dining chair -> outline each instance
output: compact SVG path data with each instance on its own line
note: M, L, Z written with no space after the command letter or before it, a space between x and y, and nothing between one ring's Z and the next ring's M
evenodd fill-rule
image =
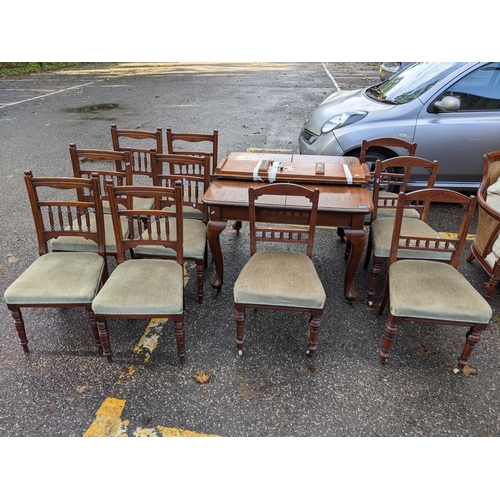
M102 355L102 348L91 304L101 285L107 279L108 271L105 256L102 206L99 197L99 187L97 175L87 179L67 177L34 177L31 171L25 170L24 177L37 235L39 257L5 290L4 298L12 316L18 337L25 353L29 352L25 326L21 310L25 308L62 308L81 307L87 311L96 346ZM96 248L96 252L74 252L54 253L49 251L49 241L61 235L78 236L92 241ZM77 195L78 191L84 191L88 194L84 201L80 201Z
M467 259L470 264L475 258L489 276L489 280L485 297L489 300L500 280L500 157L500 150L483 154L484 167L482 180L477 192L478 204L478 220L476 233L471 248L471 252Z
M373 179L376 160L382 161L395 156L400 152L406 152L406 156L414 156L416 153L417 143L411 143L400 138L388 137L382 137L374 139L362 141L359 159L361 164L366 163L369 171L368 187L373 191ZM337 233L343 242L345 234L344 228L338 227ZM345 259L348 259L350 252L350 242L347 241L345 252ZM367 215L365 219L365 225L369 226L371 223L371 215ZM397 192L391 191L387 191L384 195L397 197ZM389 216L386 210L385 213L381 212L380 216Z
M234 316L236 323L236 346L241 357L244 340L244 325L247 308L307 312L310 316L309 346L307 354L311 356L316 352L318 333L321 323L326 298L326 294L312 260L314 239L317 217L319 194L319 189L312 190L292 183L272 183L248 190L249 203L250 251L251 256L236 279L234 286ZM296 227L288 225L261 226L262 217L266 215L266 200L269 196L286 198L288 206L297 205L304 208L303 225ZM291 251L295 247L299 251Z
M397 198L391 193L398 192L405 192L409 178L413 174L427 175L427 187L430 188L434 186L439 165L437 161L432 161L415 156L403 156L376 162L373 180L373 199L374 209L371 215L371 222L369 226L367 249L365 254L364 269L367 269L371 258L372 262L367 298L368 306L373 305L373 299L378 278L381 272L382 265L387 262L389 257L395 211L397 206ZM404 209L403 228L412 232L419 232L424 236L433 236L437 234L426 222L430 206L428 202ZM441 253L436 253L435 258L441 258ZM411 251L407 257L412 258Z
M71 144L69 149L72 163L74 177L85 179L95 174L98 176L101 202L103 207L104 216L105 248L106 255L116 258L116 243L113 224L109 209L109 203L104 184L107 179L112 179L117 186L131 183L130 173L127 169L130 162L130 155L128 151L119 152L103 150L78 149L75 144ZM96 251L97 247L93 241L76 234L74 235L62 235L49 241L52 252L77 251ZM78 190L78 200L85 201L88 197L83 190ZM124 198L120 202L128 207L132 200ZM122 220L122 228L126 233L128 225L126 220Z
M108 361L113 361L107 319L146 318L169 318L173 320L177 345L177 351L181 364L185 359L184 310L183 228L182 209L182 181L177 181L174 188L155 186L114 186L110 180L106 185L115 232L118 264L109 278L94 299L92 305L102 346ZM176 255L175 260L126 258L126 251L135 249L140 246L162 247L171 249ZM156 200L153 209L129 209L121 205L120 200L123 196L140 197ZM171 200L176 210L160 210L160 205L163 199ZM121 218L127 219L129 228L127 236L122 232ZM144 219L148 220L144 231ZM177 222L172 226L172 219Z
M205 133L173 132L170 127L166 129L167 149L167 154L184 155L190 155L199 156L199 154L210 157L210 165L208 179L212 175L218 163L218 131L214 130L212 134Z
M163 154L162 132L162 128L157 128L156 131L151 131L128 129L118 129L116 125L112 123L111 128L112 143L114 151L130 151L131 157L131 166L132 184L147 185L154 185L155 177L154 167L151 163L150 154L150 150L153 149L159 154Z
M413 192L408 194L403 192L399 194L389 256L387 277L381 302L376 314L381 315L389 301L390 309L388 320L385 326L385 335L380 357L382 364L387 361L395 337L398 333L403 322L440 324L454 327L463 326L469 327L466 337L466 341L456 367L461 370L468 364L473 349L479 340L483 331L487 329L492 316L492 310L488 303L458 270L468 231L475 210L477 198L446 189L431 188ZM433 202L464 209L457 232L438 235L422 235L422 231L413 231L413 227L405 227L403 215L405 208L416 207L422 203L427 204ZM409 252L415 258L402 260L400 256ZM434 259L437 252L444 256L438 260Z
M183 256L186 261L194 261L196 268L198 302L202 304L204 289L204 280L207 263L208 248L207 237L208 207L202 203L202 199L209 175L209 158L205 156L198 157L163 154L161 155L151 150L151 162L156 165L157 177L156 184L165 187L175 187L175 182L180 181L183 186L182 215L184 220ZM150 257L171 259L176 257L170 248L158 247L138 247L134 249L134 257L139 258L145 258ZM168 200L162 200L161 209L171 210L172 206Z
M150 154L152 163L154 163L156 171L156 185L173 186L176 180L182 180L184 188L183 211L183 215L185 219L196 219L201 220L206 223L208 222L208 207L203 204L203 196L210 183L210 160L208 156L196 156L173 154L159 154L151 149Z

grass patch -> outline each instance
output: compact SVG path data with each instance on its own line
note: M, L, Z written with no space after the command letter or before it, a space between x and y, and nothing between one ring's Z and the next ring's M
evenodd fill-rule
M39 73L45 71L51 71L81 64L77 62L46 62L42 63L34 62L0 62L0 77L16 76L34 73Z

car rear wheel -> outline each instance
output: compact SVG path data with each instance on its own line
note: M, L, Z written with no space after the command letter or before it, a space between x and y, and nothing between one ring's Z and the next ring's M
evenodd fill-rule
M375 168L375 164L377 160L383 161L394 156L387 156L382 153L375 151L371 151L369 150L365 157L365 162L368 166L370 171L373 172ZM383 191L394 192L399 192L399 186L389 186L381 184L380 188L382 192ZM402 169L394 168L395 167L390 167L385 170L393 173L402 173Z

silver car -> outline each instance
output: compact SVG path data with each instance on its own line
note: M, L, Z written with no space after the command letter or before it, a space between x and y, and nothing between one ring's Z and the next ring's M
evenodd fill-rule
M311 115L303 127L299 139L299 150L301 154L344 156L359 156L361 141L384 137L395 137L417 143L416 155L432 160L439 160L439 168L436 186L464 191L477 190L483 171L483 154L500 149L500 62L420 62L412 65L391 78L368 88L350 91L338 91L327 98ZM385 148L369 151L367 163L400 155L405 152ZM425 185L425 178L415 177L410 180L409 189L416 189Z
M380 67L379 73L381 80L385 80L391 77L395 74L401 71L413 63L411 62L383 62Z

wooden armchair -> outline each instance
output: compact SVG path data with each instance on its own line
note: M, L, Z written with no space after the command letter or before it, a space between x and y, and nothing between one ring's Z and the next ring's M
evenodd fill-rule
M458 369L462 369L469 364L469 358L483 331L487 328L492 316L492 310L488 303L457 270L477 201L475 196L469 197L454 191L434 188L416 191L409 194L400 193L394 223L388 268L388 276L378 314L382 314L388 299L390 306L390 313L385 328L385 336L380 355L380 361L385 364L394 340L403 322L449 325L455 327L465 326L469 328L461 355L458 360ZM403 210L423 203L444 203L464 208L459 228L454 228L457 234L430 236L412 231L412 227L404 227ZM401 260L401 255L412 253L413 258ZM442 254L442 259L436 260L436 253Z
M489 281L485 297L489 301L500 279L500 200L500 182L497 183L500 177L500 151L496 151L488 153L483 156L484 166L482 181L477 193L478 203L478 221L476 233L467 262L471 262L476 258L479 263L489 276Z
M177 351L181 364L185 358L184 317L183 221L182 216L182 184L179 180L173 189L156 186L114 186L110 181L106 186L109 199L116 239L118 265L92 302L100 338L105 355L111 363L112 355L108 326L106 320L110 318L170 318L174 321L177 346ZM162 247L170 250L176 255L174 260L154 259L126 259L127 249L132 251L139 247ZM155 200L154 209L128 209L119 203L120 199L129 196ZM174 210L161 210L159 206L164 198L173 203ZM123 234L121 222L122 217L128 221L128 235ZM175 220L175 228L171 226Z
M5 291L4 298L11 313L18 336L25 353L28 353L28 344L21 309L46 307L55 308L81 307L87 311L96 346L102 355L102 348L91 304L101 285L107 279L108 271L105 257L103 212L99 197L100 192L97 175L87 179L65 177L33 177L31 171L24 171L25 180L37 235L39 256ZM61 236L68 237L76 236L91 241L95 247L95 252L68 252L54 253L49 251L49 241ZM84 190L87 194L86 200L80 200L76 194Z
M247 308L283 310L296 311L309 313L310 317L309 347L307 354L312 355L316 352L318 332L321 324L326 295L323 287L312 261L312 256L318 206L319 189L312 190L290 183L273 183L257 188L249 188L250 258L240 273L234 285L234 316L236 323L236 346L241 357L244 340L244 325ZM257 225L266 214L265 205L266 195L283 196L289 197L291 205L295 197L309 216L309 224L298 227L284 226L273 227ZM281 244L281 250L257 248L265 242L275 245ZM293 247L300 249L306 247L305 253L298 253L288 248Z

